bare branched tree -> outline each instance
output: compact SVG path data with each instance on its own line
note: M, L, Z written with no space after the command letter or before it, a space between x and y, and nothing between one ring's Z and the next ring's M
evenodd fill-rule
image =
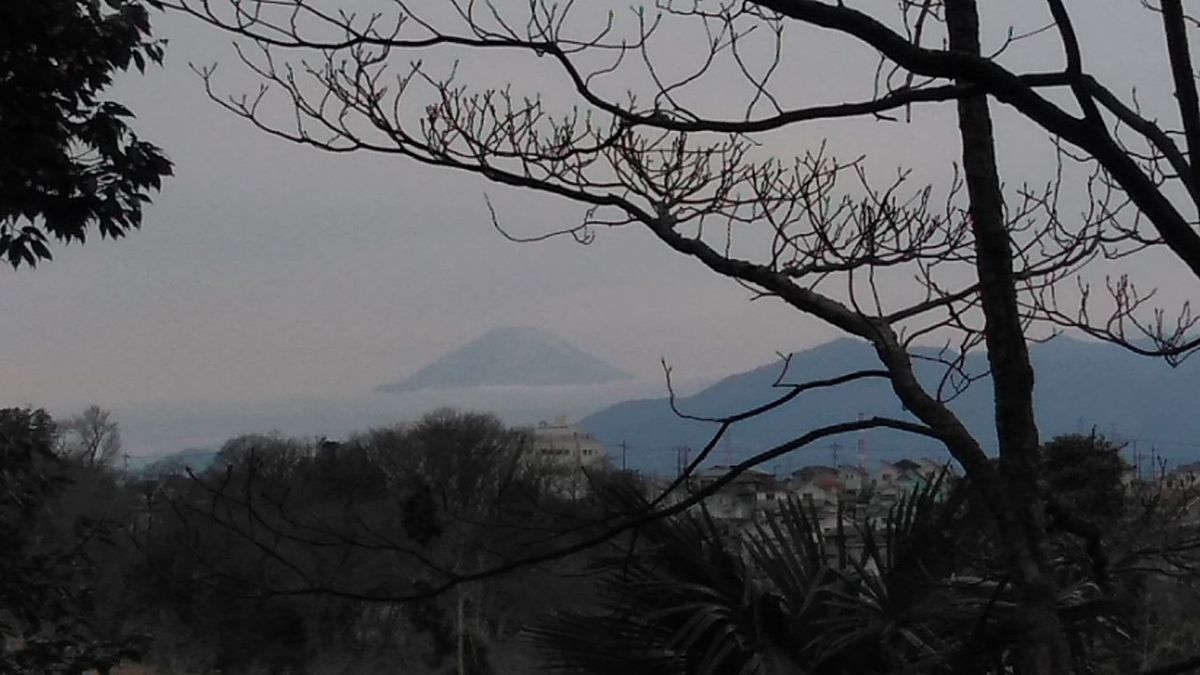
M118 422L111 420L111 412L93 404L80 413L59 424L59 437L58 442L61 456L78 461L90 466L111 466L121 452L121 439Z
M560 198L580 206L580 220L532 239L563 234L587 243L603 229L642 227L668 248L749 289L871 344L881 368L822 383L819 389L866 377L885 379L915 421L873 418L798 432L795 439L733 468L728 479L758 463L837 433L883 426L938 439L958 462L988 510L1018 608L1020 673L1058 673L1072 670L1047 549L1047 512L1055 504L1042 475L1027 340L1070 327L1141 353L1178 361L1200 347L1190 307L1161 308L1130 273L1161 250L1200 278L1200 177L1193 156L1200 148L1200 107L1189 41L1197 26L1178 0L1147 8L1160 17L1170 91L1169 122L1144 110L1137 96L1122 97L1087 68L1075 22L1063 0L1026 1L1021 8L1035 25L1005 32L995 47L984 48L998 33L982 24L977 0L906 0L860 8L821 0L659 0L653 7L531 0L526 3L448 1L431 5L395 0L340 10L315 0L172 0L166 4L240 37L237 56L263 83L254 95L222 93L213 67L197 68L213 100L271 135L326 151L384 153ZM869 133L882 135L945 108L957 121L958 160L947 164L936 186L925 185L907 168L882 181L864 156L840 160L822 141L788 154L805 125L874 123ZM1052 167L1044 181L1008 186L1001 178L993 102L1047 135ZM841 52L824 53L814 65L803 40L830 34L842 39L848 64L865 51L876 61L861 80L869 93L856 101L814 101L811 88L790 86L808 68L827 73L841 61ZM986 347L995 400L998 464L945 403L982 374L964 372L964 353ZM945 375L938 383L918 380L911 348L917 340L940 340ZM1021 45L1049 42L1058 53L1046 70L1020 70L1004 65ZM616 521L607 537L691 502L659 500ZM540 555L443 577L443 588L542 559ZM526 84L488 84L484 61L530 73ZM777 404L729 416L691 467L704 461L730 426ZM491 209L494 226L512 238L498 210ZM814 388L797 385L777 406ZM1108 277L1095 293L1097 269ZM1078 523L1080 538L1097 537Z

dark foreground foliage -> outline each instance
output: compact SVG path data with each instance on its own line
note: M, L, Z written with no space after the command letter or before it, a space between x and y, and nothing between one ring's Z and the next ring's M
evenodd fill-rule
M938 482L910 493L881 520L856 522L843 510L834 523L823 523L813 506L792 499L771 517L733 533L702 511L663 519L642 529L640 550L599 562L604 575L595 606L560 609L525 631L543 666L552 671L604 675L626 673L691 675L793 673L832 675L903 673L1014 673L1021 634L1013 613L1017 602L987 524L966 482L949 486ZM1190 672L1195 656L1195 619L1177 612L1184 606L1196 608L1194 580L1195 541L1186 521L1186 504L1195 498L1164 488L1123 488L1120 479L1125 468L1111 443L1093 435L1061 438L1046 450L1052 485L1062 491L1063 511L1108 521L1103 541L1091 542L1058 523L1052 547L1059 584L1058 607L1079 673ZM626 491L615 499L636 504L643 497ZM1079 465L1115 469L1078 475Z
M548 553L587 539L619 514L646 512L657 491L622 474L593 475L589 496L568 498L555 488L554 473L519 460L527 438L488 416L441 411L411 425L373 430L341 443L264 434L230 440L207 471L175 470L141 477L72 455L59 427L42 410L0 410L0 632L0 673L100 673L140 657L154 673L488 673L531 672L695 674L1011 673L1021 633L1013 612L1017 602L989 523L968 484L947 479L922 484L882 516L869 521L849 503L832 520L808 502L787 501L769 518L739 523L715 519L699 507L645 523L604 543L496 576L468 576L529 554ZM1102 437L1067 437L1046 448L1049 483L1058 496L1050 548L1060 589L1057 602L1079 673L1177 672L1200 652L1192 485L1123 482L1124 466ZM469 577L439 593L439 583ZM1106 528L1097 538L1088 523Z
M103 672L124 659L135 658L145 645L138 635L117 633L106 626L106 609L98 606L103 570L98 568L97 557L112 549L113 522L76 512L65 502L81 478L96 482L101 493L113 483L104 476L80 476L52 451L56 427L44 410L0 409L0 673L78 673L93 669ZM90 513L105 509L101 504L90 504Z

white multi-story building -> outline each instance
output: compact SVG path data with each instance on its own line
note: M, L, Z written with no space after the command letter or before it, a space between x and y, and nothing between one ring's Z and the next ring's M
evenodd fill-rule
M527 430L529 437L529 445L523 454L525 464L546 471L550 479L551 488L561 496L576 498L587 495L591 486L587 476L590 471L607 468L607 453L602 444L587 432L559 417L552 422L543 421Z

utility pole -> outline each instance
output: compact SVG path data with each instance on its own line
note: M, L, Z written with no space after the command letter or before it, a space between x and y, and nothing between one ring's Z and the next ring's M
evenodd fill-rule
M582 451L580 446L578 433L572 433L575 447L574 455L575 463L575 470L572 477L571 489L572 495L572 500L578 499L578 485L579 479L583 471L582 464Z
M684 446L676 446L677 464L677 477L682 476L689 464L690 447Z
M859 468L866 472L867 468L867 440L866 431L864 428L860 433L857 443L857 448ZM858 415L858 420L861 421L865 418L861 411Z
M622 440L620 445L621 449L621 468L623 472L626 470L626 460L627 444L625 440Z

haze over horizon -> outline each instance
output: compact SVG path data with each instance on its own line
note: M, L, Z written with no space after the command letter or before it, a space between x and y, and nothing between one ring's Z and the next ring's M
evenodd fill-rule
M313 422L312 408L325 401L346 401L363 407L354 420L388 419L400 415L405 402L369 393L391 377L414 371L497 325L537 325L635 377L628 391L648 396L662 393L661 359L667 359L680 381L706 382L767 363L778 353L820 344L839 334L750 292L671 252L636 227L601 231L589 247L563 237L533 244L514 244L492 229L484 193L493 201L500 219L517 234L536 235L579 221L579 210L544 196L486 185L479 180L385 156L337 156L287 144L257 131L209 101L188 63L222 63L219 80L229 92L253 91L254 82L235 61L227 39L174 14L154 14L155 35L169 39L165 66L125 77L110 93L135 111L138 134L164 148L177 170L147 209L144 227L125 239L55 247L55 260L33 269L4 270L0 312L15 319L0 322L0 404L35 405L66 415L93 403L112 409L125 426L130 452L148 451L162 436L152 428L174 418L198 427L206 420L233 420L225 426L240 429L239 410L268 410L273 419ZM872 170L888 176L901 164L940 181L950 174L956 151L948 115L935 111L907 127L893 124L886 134L865 134L883 122L859 121L805 127L846 158L869 152ZM1079 16L1089 63L1130 86L1163 56L1153 49L1128 51L1115 63L1104 43L1131 25L1153 30L1151 13L1106 0L1095 16ZM1001 126L1002 148L1034 148L1002 157L1010 168L1033 166L1045 159L1045 139L1018 123ZM868 83L844 81L833 71L802 69L794 86L836 101ZM1144 271L1167 303L1188 293L1172 282L1183 278L1174 261ZM794 153L818 145L812 137L781 138L779 152ZM845 48L839 52L849 65L873 67L874 53ZM503 60L471 66L484 76L513 79ZM566 411L591 412L583 398L565 401ZM931 143L928 130L945 126L947 143ZM1035 18L1015 17L1013 23L1028 29ZM824 49L819 33L805 49ZM462 399L460 406L486 405L486 400ZM180 443L207 434L179 435Z
M577 419L620 401L665 395L666 385L661 366L657 373L636 377L616 370L552 334L530 327L499 327L459 347L391 386L385 381L396 375L381 371L379 387L344 396L298 397L253 403L195 402L178 405L118 408L113 411L122 425L124 441L131 456L156 456L193 448L214 448L237 434L278 432L288 436L323 436L339 438L376 427L411 421L428 412L445 407L494 413L510 424L530 424L559 417ZM513 369L514 351L550 361L521 379L522 372ZM713 382L713 377L673 378L677 391L687 394ZM499 374L510 379L479 381L478 372ZM420 379L420 386L393 386ZM586 382L584 376L597 378Z

